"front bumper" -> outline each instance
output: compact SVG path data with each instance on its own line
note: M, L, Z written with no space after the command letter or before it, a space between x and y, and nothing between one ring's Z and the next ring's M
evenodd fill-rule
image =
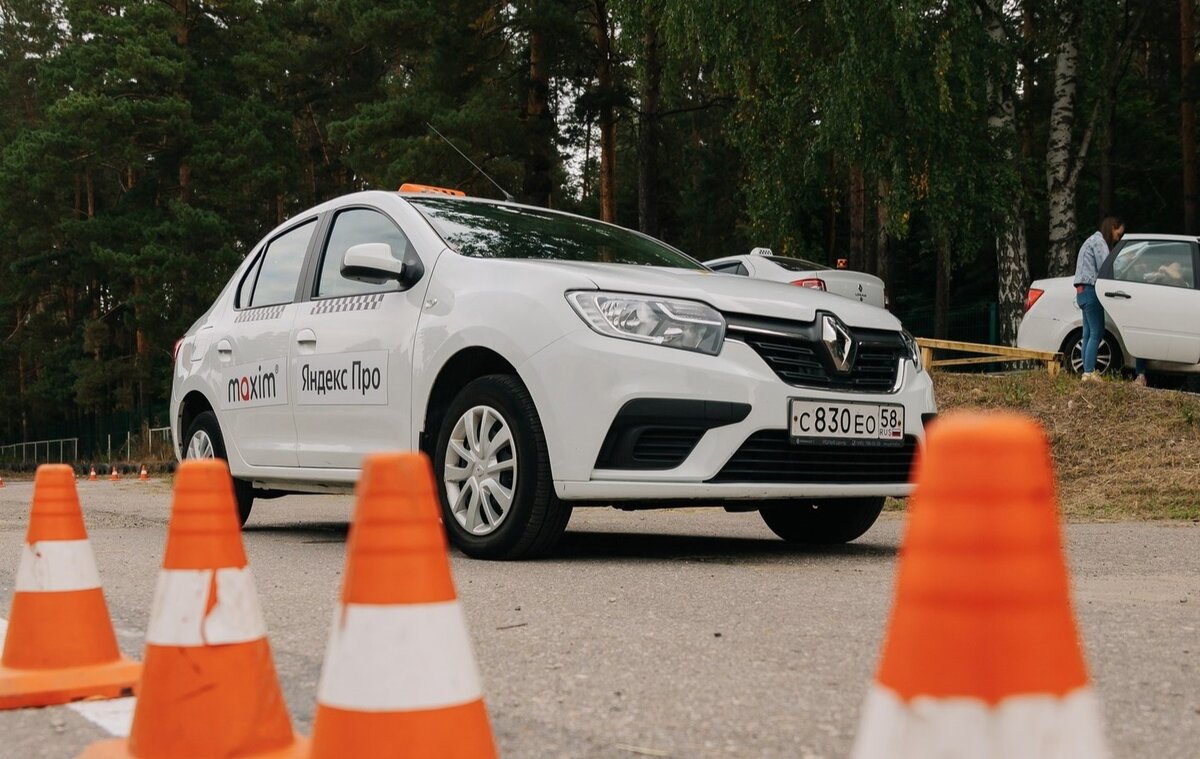
M557 496L569 500L713 500L815 497L905 496L912 490L905 477L894 482L866 484L852 481L793 483L763 482L710 482L755 432L787 429L788 400L795 397L844 402L886 402L905 406L905 435L917 441L924 440L922 415L936 412L931 379L905 360L895 393L865 393L811 389L785 384L749 345L729 338L718 357L603 337L585 329L567 334L518 368L541 412ZM681 464L670 469L599 469L596 464L601 447L616 415L628 401L641 398L679 398L749 405L751 411L740 421L707 430Z

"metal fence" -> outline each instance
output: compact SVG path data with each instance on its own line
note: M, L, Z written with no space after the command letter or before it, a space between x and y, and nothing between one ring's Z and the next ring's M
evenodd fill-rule
M174 450L170 426L152 427L143 426L139 433L128 429L122 434L108 434L95 441L91 447L84 446L83 455L81 460L80 437L74 437L22 442L0 445L0 463L15 465L31 465L43 463L77 463L85 461L117 462L122 461L144 462L149 461L170 461L174 459Z
M74 462L78 460L78 437L24 442L5 445L0 445L0 461L25 464Z

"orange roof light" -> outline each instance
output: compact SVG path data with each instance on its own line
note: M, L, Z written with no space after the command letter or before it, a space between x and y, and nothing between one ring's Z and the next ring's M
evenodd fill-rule
M465 196L465 192L460 190L421 184L411 183L404 183L399 187L399 192L404 193L413 193L440 194L452 196Z

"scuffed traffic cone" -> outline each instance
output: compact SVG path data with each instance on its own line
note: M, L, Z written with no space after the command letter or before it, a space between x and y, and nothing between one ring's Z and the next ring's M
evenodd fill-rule
M15 581L15 588L0 666L0 709L60 704L85 698L111 698L132 693L142 665L120 656L75 489L75 474L69 465L41 465L36 472L30 521Z
M88 481L97 481L98 479L96 470L94 466L92 466L89 474Z
M347 561L341 607L336 613L320 680L311 757L476 759L497 756L469 636L450 573L447 546L428 460L421 454L380 454L367 457L358 487L356 511L347 546Z
M932 426L917 465L908 524L901 551L893 609L875 685L867 696L859 734L852 755L856 759L938 757L964 757L1028 759L1108 756L1097 699L1091 688L1072 612L1056 504L1054 476L1046 436L1034 421L1012 414L961 414L942 417Z
M141 481L149 481L148 471L144 463L141 467L138 479Z
M110 480L114 482L119 481L120 477L116 466L114 464L111 471Z
M215 458L182 461L177 472L174 500L165 553L146 636L145 666L129 738L92 744L82 757L302 757L306 742L294 735L278 682L253 581L240 536L231 479L224 462Z

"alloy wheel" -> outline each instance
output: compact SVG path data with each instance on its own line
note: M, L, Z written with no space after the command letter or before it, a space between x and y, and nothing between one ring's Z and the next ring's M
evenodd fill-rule
M1104 373L1110 368L1112 361L1112 352L1106 338L1102 338L1098 346L1095 370L1098 373ZM1071 370L1075 375L1083 372L1083 342L1081 338L1073 342L1069 358Z
M451 512L461 527L471 534L482 536L494 532L509 514L515 493L517 469L517 453L511 430L502 416L491 406L479 405L468 409L457 421L448 439L443 477Z
M189 441L184 459L210 459L216 457L212 440L206 431L200 429L195 432Z

